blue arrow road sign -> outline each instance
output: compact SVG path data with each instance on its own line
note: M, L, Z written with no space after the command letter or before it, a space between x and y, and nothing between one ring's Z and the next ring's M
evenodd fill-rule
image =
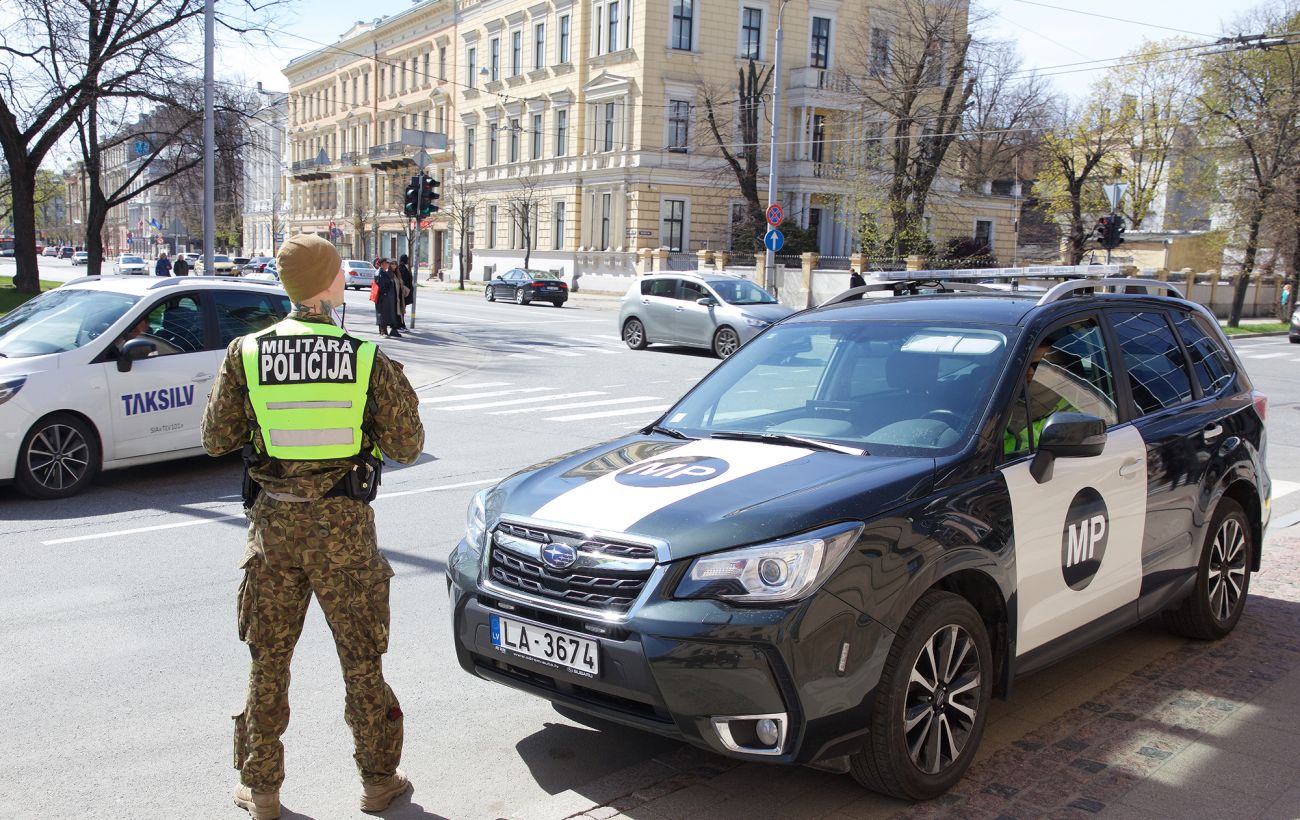
M764 237L764 244L766 249L774 253L780 251L784 243L784 237L782 231L771 227L766 233Z

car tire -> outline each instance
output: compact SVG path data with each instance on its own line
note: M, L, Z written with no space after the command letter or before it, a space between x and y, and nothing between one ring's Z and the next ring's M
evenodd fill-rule
M850 757L850 773L858 783L877 792L909 800L929 800L946 792L959 781L977 753L992 695L993 660L986 627L977 610L961 596L931 589L916 602L900 627L883 667L864 747ZM939 704L926 692L939 692ZM961 688L954 696L949 688ZM930 690L922 679L935 685ZM932 662L937 653L940 663ZM949 759L945 765L945 748Z
M1252 560L1251 527L1242 506L1233 499L1226 497L1220 500L1206 533L1192 593L1176 608L1165 612L1163 617L1166 627L1175 634L1201 640L1217 640L1230 633L1242 616L1249 587Z
M1293 344L1300 344L1300 337L1296 337L1292 336L1294 337L1289 337L1289 342Z
M564 301L554 301L553 304L556 308L563 308L563 307L565 303Z
M491 302L495 302L496 298L494 288L490 286L486 286L484 292L486 301Z
M515 302L519 305L528 305L531 301L527 296L525 292L522 288L517 288L515 292Z
M629 348L633 350L643 350L647 345L647 337L643 323L638 318L630 318L624 324L622 331L622 339Z
M101 454L99 440L91 426L80 418L69 413L54 413L41 419L29 430L20 447L14 481L20 492L31 498L45 500L69 497L82 491L94 478L101 466Z
M712 351L717 358L724 359L733 354L740 346L739 336L733 328L724 325L715 332L712 343Z

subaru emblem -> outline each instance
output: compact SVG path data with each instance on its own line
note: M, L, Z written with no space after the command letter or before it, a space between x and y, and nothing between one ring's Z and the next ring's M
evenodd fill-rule
M549 543L542 549L541 556L546 565L555 569L566 569L575 563L577 556L576 550L571 546L555 543Z

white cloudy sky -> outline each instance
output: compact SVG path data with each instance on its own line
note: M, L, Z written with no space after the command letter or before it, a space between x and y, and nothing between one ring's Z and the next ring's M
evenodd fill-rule
M1059 66L1120 56L1147 41L1179 36L1208 40L1221 35L1237 9L1244 9L1248 4L1226 4L1219 0L1133 0L1127 3L1101 4L1077 0L975 0L988 17L981 25L987 36L1016 42L1027 67L1037 67L1050 76L1060 91L1073 95L1083 94L1099 71L1086 67L1054 68ZM234 34L219 34L219 72L246 77L250 83L261 80L268 89L285 89L287 84L280 70L291 58L337 41L338 36L359 18L356 0L298 0L292 12L282 15L271 36L275 44L243 43ZM410 6L405 0L382 0L366 6L369 17L394 14ZM1111 15L1124 21L1074 13L1068 9Z

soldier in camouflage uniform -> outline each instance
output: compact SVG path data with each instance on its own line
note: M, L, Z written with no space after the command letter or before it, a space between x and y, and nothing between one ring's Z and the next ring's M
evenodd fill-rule
M238 628L252 655L246 710L235 718L235 766L242 774L234 800L257 820L280 817L279 789L284 777L282 735L289 721L290 660L313 592L334 635L346 687L345 718L354 735L356 763L363 783L362 810L381 811L410 786L399 767L403 738L403 719L398 700L383 678L381 660L389 639L389 582L394 572L377 547L373 512L368 503L335 493L353 460L289 460L267 458L248 469L261 491L248 511L250 523L247 551L240 565L245 574L238 593ZM375 351L361 431L363 454L375 446L393 460L411 464L422 451L424 434L418 411L418 399L398 363ZM291 318L307 323L333 323L332 314L343 302L343 277L337 252L324 239L304 234L288 241L277 258L282 283L297 307ZM252 406L241 351L242 339L232 341L211 392L202 423L204 448L213 456L234 452L251 441L259 454L268 452Z

